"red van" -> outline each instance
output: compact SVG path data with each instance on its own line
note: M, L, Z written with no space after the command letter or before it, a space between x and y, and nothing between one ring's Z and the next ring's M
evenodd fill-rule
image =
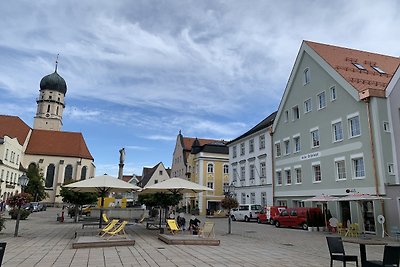
M269 223L273 225L275 224L275 217L279 215L282 211L286 209L286 207L284 206L264 206L263 210L258 214L257 218L257 222L260 223Z
M300 207L298 208L289 208L281 212L275 219L275 226L278 227L284 226L291 227L300 227L305 230L309 229L308 228L307 221L307 210L308 212L310 217L317 218L319 217L317 216L322 216L322 212L320 208L312 208Z

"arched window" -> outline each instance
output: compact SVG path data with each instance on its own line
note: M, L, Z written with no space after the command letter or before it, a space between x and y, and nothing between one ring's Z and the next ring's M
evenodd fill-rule
M55 170L55 166L54 164L50 164L47 168L45 184L46 189L47 188L52 188L53 186Z
M70 164L66 166L65 170L64 179L64 183L67 183L71 181L72 179L73 168L72 165L70 165Z
M228 174L229 172L229 166L225 164L223 167L223 172L224 174Z
M210 162L207 166L207 172L209 173L213 173L214 171L214 165L211 163Z
M85 165L83 168L82 166L81 175L81 180L85 180L86 178L87 168Z

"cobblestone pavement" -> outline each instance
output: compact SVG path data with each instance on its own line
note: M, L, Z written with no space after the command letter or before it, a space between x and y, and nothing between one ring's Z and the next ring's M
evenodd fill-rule
M227 236L228 224L228 218L200 218L201 221L207 220L216 222L216 238L221 240L220 246L168 245L157 239L158 230L147 230L144 225L139 224L128 227L127 231L136 241L135 246L85 249L72 249L71 245L74 240L74 234L76 230L81 228L81 224L75 224L69 218L63 223L56 222L56 215L61 209L50 208L46 211L31 214L28 220L21 221L19 232L20 236L16 238L13 237L15 221L9 219L6 223L7 228L0 232L0 242L7 242L6 250L3 261L3 266L138 266L231 266L329 266L329 255L324 232L309 232L297 229L276 228L269 225L261 225L256 223L232 222L232 234ZM383 254L383 246L367 246L368 258L381 259ZM358 245L345 243L346 254L360 255Z

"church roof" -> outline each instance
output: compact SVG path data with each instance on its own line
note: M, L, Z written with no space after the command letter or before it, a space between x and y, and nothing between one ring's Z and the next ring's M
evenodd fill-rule
M18 141L20 145L23 145L28 135L31 128L17 116L0 115L0 137L9 136L7 137L13 138L17 138Z
M65 157L72 157L83 158L93 160L92 156L88 149L83 136L81 132L73 132L53 131L41 130L33 129L25 154L36 155L58 156Z
M304 42L310 47L324 60L333 68L349 83L358 91L361 99L370 96L384 97L387 86L400 64L400 58L358 50L307 41Z
M54 73L47 75L42 78L40 82L40 90L50 90L57 91L65 95L67 91L67 86L65 80L55 71Z

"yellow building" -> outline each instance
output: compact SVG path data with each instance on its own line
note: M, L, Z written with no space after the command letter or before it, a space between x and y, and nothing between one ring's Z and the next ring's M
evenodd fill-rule
M224 185L229 185L229 151L224 141L217 141L202 145L200 141L196 138L192 145L190 155L189 153L187 161L188 169L188 179L191 181L215 190L202 193L188 195L184 197L190 199L189 201L191 208L198 208L200 215L212 214L216 211L221 209L221 201L224 197Z

